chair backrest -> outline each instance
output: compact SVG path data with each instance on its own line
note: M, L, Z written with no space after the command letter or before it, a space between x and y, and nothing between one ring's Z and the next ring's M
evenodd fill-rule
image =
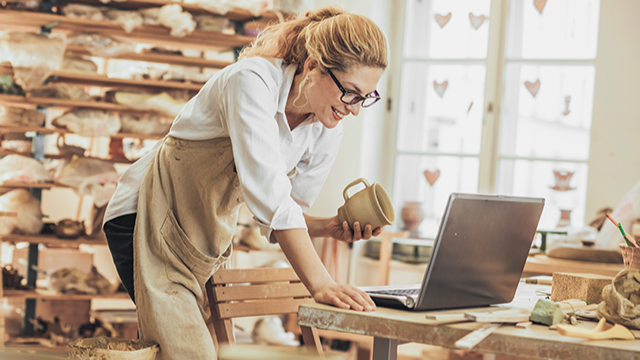
M232 319L242 317L288 314L297 314L299 305L313 303L315 302L292 268L265 268L263 269L220 269L215 273L207 284L207 293L212 314L210 322L213 326L218 344L235 344ZM308 349L321 353L321 346L316 329L302 327L303 338Z
M406 231L392 232L382 231L379 237L381 238L380 250L379 259L379 265L378 286L382 286L389 285L389 277L390 263L392 256L393 247L392 238L408 238L410 232Z

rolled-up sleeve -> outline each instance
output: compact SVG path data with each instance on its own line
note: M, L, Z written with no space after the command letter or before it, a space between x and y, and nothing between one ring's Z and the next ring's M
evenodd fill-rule
M279 131L275 116L277 109L278 84L267 76L262 76L254 70L247 68L231 75L224 89L220 105L224 116L226 129L231 139L234 157L241 188L246 204L259 224L263 235L270 239L271 231L299 228L307 229L302 209L292 197L292 185L286 173L286 166L279 152Z

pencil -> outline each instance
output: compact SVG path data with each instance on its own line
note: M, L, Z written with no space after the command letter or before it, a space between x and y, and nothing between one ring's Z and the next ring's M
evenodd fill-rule
M630 241L632 245L633 244L634 247L638 247L638 245L634 238L624 232L622 225L619 223L618 222L618 226L624 238L628 245Z
M626 234L623 229L621 224L616 222L609 214L606 214L606 216L612 223L618 227L627 245L627 246L631 247L631 243L630 243ZM632 239L632 242L636 248L638 245L635 241L635 239Z

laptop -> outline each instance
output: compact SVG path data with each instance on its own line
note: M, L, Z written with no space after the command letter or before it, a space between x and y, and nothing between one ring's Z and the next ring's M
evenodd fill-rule
M431 258L423 279L422 284L410 286L389 286L359 287L369 294L377 306L398 308L418 311L476 307L512 302L537 228L544 204L545 199L491 195L451 193L433 247Z

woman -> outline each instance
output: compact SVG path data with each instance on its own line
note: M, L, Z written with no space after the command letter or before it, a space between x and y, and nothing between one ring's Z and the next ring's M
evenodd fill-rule
M314 250L310 238L328 236L345 241L368 239L382 231L356 223L352 232L346 222L342 223L337 218L316 218L302 214L316 198L336 157L342 137L341 120L348 114L358 115L361 106L369 106L379 100L376 85L388 63L387 47L384 35L372 21L362 16L351 14L337 7L326 7L307 13L304 17L270 27L241 56L241 60L215 74L177 116L167 137L123 174L106 214L104 228L115 263L124 285L137 306L140 337L159 342L163 359L187 359L214 358L215 350L204 320L210 315L204 288L206 281L229 257L240 204L246 202L262 232L272 242L278 242L292 266L316 301L358 311L371 311L376 307L368 295L352 286L336 284L327 273Z

